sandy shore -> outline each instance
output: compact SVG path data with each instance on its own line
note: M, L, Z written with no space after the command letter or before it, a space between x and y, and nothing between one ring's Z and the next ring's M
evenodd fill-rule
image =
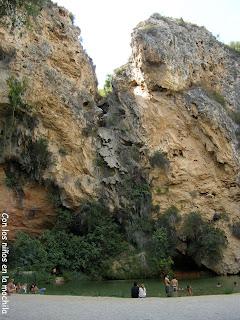
M240 320L240 294L229 295L203 296L177 298L156 298L136 299L122 298L100 297L59 296L47 295L43 296L39 295L11 295L9 305L10 309L8 313L3 319L14 320L106 320L169 320Z

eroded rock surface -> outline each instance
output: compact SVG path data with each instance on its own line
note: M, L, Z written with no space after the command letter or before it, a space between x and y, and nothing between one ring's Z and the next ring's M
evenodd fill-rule
M93 64L91 60L86 54L79 41L80 29L72 25L68 10L52 5L41 12L31 23L31 27L22 24L11 33L11 26L1 25L0 30L0 50L1 54L0 69L0 84L1 88L0 97L1 114L9 103L7 80L12 76L22 81L26 79L27 84L24 99L33 109L39 123L30 134L34 142L37 138L43 138L47 140L54 164L44 174L44 180L49 179L61 189L62 202L67 206L78 206L82 198L95 195L95 184L94 169L95 149L93 139L87 135L87 131L95 126L99 110L96 105L95 100L97 93L97 82ZM19 157L20 150L16 150L10 157ZM16 143L21 148L22 142L19 137ZM5 150L1 157L3 162L7 151ZM1 126L3 131L3 122Z
M114 83L114 90L126 112L126 116L129 126L136 120L133 130L138 137L141 144L141 168L148 173L148 180L150 184L153 204L160 206L161 211L175 205L183 216L195 210L199 212L210 222L216 212L227 213L228 221L218 221L217 226L225 230L229 242L228 247L225 251L223 261L214 267L215 271L221 273L237 273L240 269L240 244L238 239L232 236L229 226L239 219L240 209L239 167L239 143L237 135L238 126L234 121L234 114L239 112L240 75L239 70L240 56L218 41L204 28L156 15L153 15L150 19L139 24L132 34L132 46L133 52L128 65L117 70ZM154 153L159 151L166 155L170 166L161 168L150 166L148 160ZM133 118L127 113L131 110L134 114ZM114 105L108 109L113 113ZM206 267L213 268L204 261ZM152 212L153 217L160 214Z

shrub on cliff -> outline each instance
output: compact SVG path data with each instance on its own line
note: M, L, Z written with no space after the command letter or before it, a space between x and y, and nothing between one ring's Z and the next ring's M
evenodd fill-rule
M32 179L40 180L45 169L46 169L53 163L52 156L52 155L48 149L48 143L46 139L42 138L39 139L35 141L33 141L29 140L26 144L21 155L21 161L22 169L30 175Z
M0 19L5 16L6 16L10 17L11 23L11 24L13 28L20 24L25 24L29 22L29 17L36 17L39 13L43 7L52 2L50 1L52 0L0 0Z
M151 166L154 167L165 168L169 165L169 161L166 157L166 154L161 151L155 151L151 157L149 159Z
M17 19L17 15L19 10L22 11L23 15L28 16L36 16L43 7L47 4L51 2L50 0L0 0L0 18L4 16L8 16L15 20Z
M227 243L226 237L224 231L214 227L208 222L203 220L200 214L196 212L193 212L186 216L183 226L183 233L186 238L187 250L187 254L193 258L199 264L201 264L201 261L204 260L211 264L217 263L221 258L222 254L222 250L226 247Z
M240 222L236 222L234 223L233 223L232 227L231 225L232 234L239 239L240 239Z
M1 137L2 149L3 154L8 150L11 155L12 148L12 144L17 142L18 137L21 131L22 136L27 130L32 130L35 126L37 121L34 115L31 107L23 101L23 97L25 92L26 86L26 80L21 81L11 76L7 81L9 92L8 91L9 104L4 107L2 115L3 129L3 133Z

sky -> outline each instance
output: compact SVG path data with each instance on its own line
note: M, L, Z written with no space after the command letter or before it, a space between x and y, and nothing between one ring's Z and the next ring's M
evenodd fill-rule
M180 18L205 27L222 42L227 43L231 41L240 41L240 0L200 0L196 1L192 0L123 0L119 1L109 0L55 0L59 5L63 6L73 13L75 17L75 25L79 26L81 30L82 43L84 47L96 66L96 71L100 88L102 87L107 74L111 74L114 70L127 62L131 52L130 43L132 30L139 22L145 20L152 14L156 12L169 17Z

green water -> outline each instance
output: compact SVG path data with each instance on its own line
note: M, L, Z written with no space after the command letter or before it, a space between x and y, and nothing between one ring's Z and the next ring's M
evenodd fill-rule
M59 295L68 295L91 296L105 296L126 297L130 297L130 290L133 281L127 280L101 281L80 280L77 277L61 285L47 284L43 282L37 283L38 287L46 287L46 294ZM240 276L222 276L220 277L211 277L179 281L179 287L185 290L178 292L178 296L187 296L186 288L189 283L193 290L193 295L225 294L240 293ZM165 297L164 286L161 279L153 279L149 280L145 279L146 280L139 281L139 283L143 282L147 290L147 296L156 297ZM223 286L219 288L216 286L219 281ZM234 286L235 281L237 282L238 286Z

